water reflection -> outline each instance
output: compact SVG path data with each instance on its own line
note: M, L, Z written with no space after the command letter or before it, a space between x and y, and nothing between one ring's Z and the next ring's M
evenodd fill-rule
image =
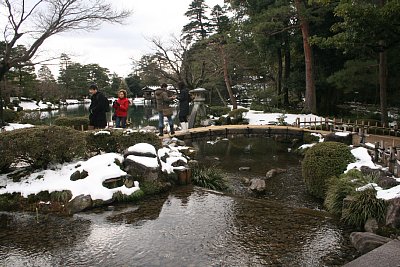
M128 120L131 128L141 128L149 125L158 127L158 113L156 109L155 110L155 105L149 102L141 104L135 104L131 106L128 112ZM57 117L62 116L88 116L90 103L81 104L61 106L60 110L46 111L34 111L26 113L25 116L29 118L38 118L44 121L48 124L52 124ZM112 117L113 111L107 113L107 119L109 122L112 121ZM173 115L175 119L175 123L177 123L177 112L175 109Z
M289 146L286 144L276 142L270 138L252 138L240 137L242 138L227 139L221 140L215 143L206 142L202 141L198 142L193 142L192 145L198 149L198 157L201 162L216 164L216 163L227 172L236 173L240 167L251 167L251 174L264 175L272 168L287 168L294 165L298 165L300 157L293 153L288 153Z
M230 181L238 187L244 177L249 178L265 177L265 172L272 167L286 167L287 172L267 180L267 191L265 195L257 196L235 192L231 194L224 194L189 186L176 188L168 194L153 197L136 204L117 205L78 214L70 218L51 216L41 216L37 224L35 214L7 213L0 213L0 266L20 265L29 266L65 266L340 266L357 256L356 251L350 246L348 237L349 232L325 212L320 210L320 204L306 194L297 156L287 152L287 146L265 138L255 139L244 138L235 140L219 142L213 145L199 142L193 144L200 148L199 157L220 157L220 166L225 170ZM238 168L244 164L252 168L247 172L238 172Z

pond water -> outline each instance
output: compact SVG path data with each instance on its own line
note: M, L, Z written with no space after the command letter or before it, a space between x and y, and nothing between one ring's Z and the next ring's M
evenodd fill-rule
M288 151L289 147L264 138L252 139L243 138L211 144L197 142L192 144L200 149L199 158L205 162L209 160L226 172L227 178L235 189L226 194L190 186L178 187L168 194L157 196L135 204L116 205L77 214L72 217L61 217L53 215L40 215L25 213L0 213L0 266L340 266L357 256L348 239L349 231L322 209L320 203L307 196L301 177L299 158ZM267 194L259 196L253 196L239 184L243 178L255 178L263 176L270 168L283 168L287 171L267 181ZM237 171L240 166L251 167L250 171L244 172Z
M128 113L128 120L131 123L130 128L140 128L149 125L153 126L157 126L158 122L158 113L155 108L154 104L148 102L141 104L135 104L130 107ZM89 108L90 104L77 104L73 105L61 106L60 110L48 111L32 111L27 113L27 116L35 117L36 118L40 118L48 124L52 124L55 119L60 116L89 116ZM110 123L112 115L112 111L107 114L107 119ZM176 114L176 110L174 110L174 117Z

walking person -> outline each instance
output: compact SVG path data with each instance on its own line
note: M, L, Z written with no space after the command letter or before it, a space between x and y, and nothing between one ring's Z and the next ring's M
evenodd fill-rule
M189 105L189 103L191 100L189 93L189 91L186 87L184 83L185 82L179 81L178 84L179 94L178 98L179 102L179 121L181 125L181 128L183 132L187 132L189 128L188 125Z
M171 135L175 134L173 122L172 117L172 108L169 107L169 105L175 98L175 96L168 96L167 88L167 84L163 83L160 88L159 88L155 91L157 110L159 114L159 136L163 136L164 124L164 116L166 116L167 117Z
M103 93L99 91L97 85L93 84L89 86L89 92L91 96L91 103L89 107L89 129L101 129L106 127L107 125L106 112L110 109L109 105L108 100L104 95Z
M129 101L127 97L127 91L122 89L118 91L118 99L114 101L113 106L113 107L115 111L115 127L118 128L126 128L126 124L128 111L130 102Z

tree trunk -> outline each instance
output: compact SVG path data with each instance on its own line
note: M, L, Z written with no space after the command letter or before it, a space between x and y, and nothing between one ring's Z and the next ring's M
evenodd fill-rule
M305 98L305 102L303 110L305 112L310 112L315 114L317 112L316 105L316 92L313 71L314 68L313 63L313 59L312 50L308 40L309 38L309 25L308 21L304 17L303 12L305 8L304 4L302 0L295 0L296 7L298 14L302 33L304 54L305 60L306 84Z
M221 54L223 62L223 68L224 80L230 97L230 101L233 107L233 109L237 109L237 105L236 98L233 93L232 90L230 81L228 73L228 63L225 52L224 45L222 44L221 43L220 48Z
M277 86L278 102L278 107L280 107L282 102L282 79L283 67L282 56L282 52L281 48L279 48L277 49L278 65L278 74L276 86Z
M290 74L291 55L290 52L289 38L287 37L286 37L284 50L285 48L284 55L285 59L284 60L284 68L283 87L283 92L284 96L283 101L285 107L289 106L289 90L288 85Z
M381 47L382 50L379 54L379 75L380 91L380 95L381 117L381 121L384 125L388 123L387 100L387 79L388 75L387 56L387 51L385 47L385 41L381 40L379 43ZM379 3L382 8L385 4L386 0L380 0Z
M380 97L381 117L381 121L383 124L387 124L388 122L387 99L387 78L388 74L387 59L387 52L388 51L384 50L383 51L379 53L379 73L380 93ZM384 43L382 40L381 42L382 46Z
M3 109L4 111L3 100L3 90L1 82L5 82L5 75L8 71L9 69L6 64L2 63L0 66L0 127L7 125L4 119L4 114Z

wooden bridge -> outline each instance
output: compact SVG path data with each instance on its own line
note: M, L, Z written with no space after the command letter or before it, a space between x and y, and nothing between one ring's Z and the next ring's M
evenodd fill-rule
M218 137L223 138L230 138L238 136L253 137L259 136L281 140L291 140L296 139L303 142L305 132L312 133L318 133L324 136L333 132L343 132L343 130L339 128L331 128L332 132L323 130L306 128L301 128L297 126L256 125L225 125L223 126L214 126L194 128L190 129L187 132L177 131L175 136L183 140L191 140L193 141L199 139L214 140ZM379 135L369 134L365 131L359 131L357 132L348 132L352 137L352 145L357 146L361 146L367 148L375 163L378 163L389 168L389 171L396 175L398 177L400 177L400 137L391 135Z

